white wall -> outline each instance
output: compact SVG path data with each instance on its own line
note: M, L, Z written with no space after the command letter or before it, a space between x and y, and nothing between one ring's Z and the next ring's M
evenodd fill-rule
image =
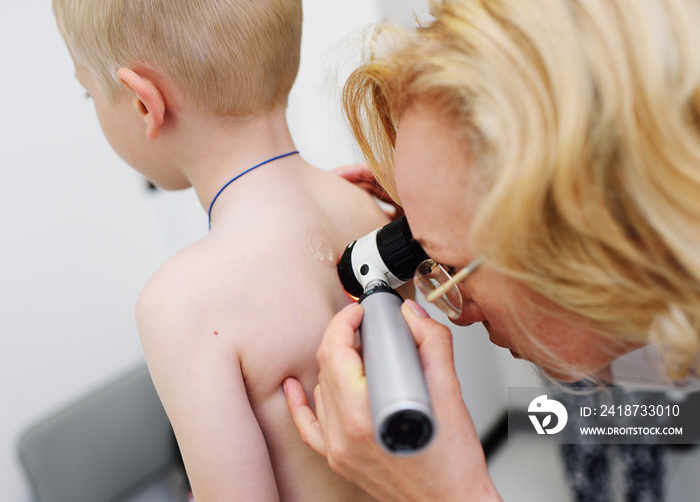
M206 216L190 190L179 193L147 192L143 178L133 172L113 153L101 133L90 101L73 78L71 61L55 28L49 2L4 2L0 8L0 46L2 113L0 117L0 170L3 180L0 199L1 230L0 251L0 341L0 477L3 501L27 501L27 488L15 457L17 435L34 421L143 360L133 317L133 306L140 287L167 257L206 231ZM301 72L289 106L294 140L304 156L324 169L356 160L336 102L338 88L349 65L340 64L351 51L339 52L333 47L352 28L375 20L386 13L399 17L398 2L305 0L305 29ZM457 348L466 397L480 431L485 429L498 409L505 406L505 381L495 369L504 362L478 328L460 334ZM404 9L423 2L403 3Z
M0 120L0 170L3 179L0 207L2 238L0 245L0 336L2 340L0 355L0 475L4 501L24 500L25 486L16 461L15 450L18 433L37 418L141 360L141 351L133 317L133 305L140 286L171 251L160 229L157 211L159 197L150 197L141 178L125 167L102 138L90 101L72 76L72 64L56 30L49 2L3 2L0 13L0 45L2 113Z

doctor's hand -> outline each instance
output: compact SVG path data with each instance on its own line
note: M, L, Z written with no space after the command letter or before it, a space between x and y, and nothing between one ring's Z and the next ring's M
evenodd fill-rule
M467 409L463 402L460 387L454 367L451 332L448 328L429 318L424 309L409 299L402 305L402 312L417 342L437 425L436 435L431 444L419 454L409 457L392 456L381 449L374 439L367 387L361 358L354 346L355 332L359 328L363 313L362 307L354 304L338 313L329 324L317 354L320 368L319 383L314 392L316 414L309 406L304 390L298 381L289 378L283 383L290 412L303 441L318 453L326 457L331 468L380 500L387 501L424 501L428 500L451 501L483 501L500 500L488 473L482 448Z
M363 164L356 164L339 167L332 171L338 175L363 189L382 202L390 206L394 213L389 215L393 220L404 215L404 211L387 193L379 184L376 179L370 168Z

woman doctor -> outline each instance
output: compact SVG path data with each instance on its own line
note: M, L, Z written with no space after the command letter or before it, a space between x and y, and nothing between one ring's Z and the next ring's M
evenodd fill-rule
M696 374L700 339L700 56L700 3L695 0L444 0L432 3L432 22L409 32L383 26L376 35L371 60L352 75L345 88L345 109L355 136L380 183L404 209L414 235L434 261L451 303L438 302L457 325L483 322L492 342L535 364L558 380L573 381L592 375L609 378L610 362L636 349L651 345L660 359L658 369L670 380L680 381ZM340 312L329 325L319 351L320 383L314 392L315 413L298 381L287 379L284 386L292 416L304 442L326 458L333 469L384 501L498 500L481 447L462 397L454 366L450 329L436 322L417 304L407 299L401 310L417 342L438 426L435 440L419 455L402 459L385 454L374 442L362 362L352 343L364 311L356 304Z

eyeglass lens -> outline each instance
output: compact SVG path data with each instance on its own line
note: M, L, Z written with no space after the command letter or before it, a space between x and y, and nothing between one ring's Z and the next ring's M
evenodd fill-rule
M430 258L421 263L415 273L414 281L419 291L426 295L451 279L451 277L444 267ZM461 294L456 284L443 295L433 302L438 307L451 319L456 319L461 315L463 302Z

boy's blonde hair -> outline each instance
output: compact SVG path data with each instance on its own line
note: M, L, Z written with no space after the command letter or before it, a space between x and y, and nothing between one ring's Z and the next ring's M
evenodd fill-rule
M345 88L345 110L354 133L366 157L391 194L398 198L393 182L393 148L401 113L415 98L427 99L461 128L474 156L471 168L484 193L470 237L490 251L494 265L556 305L594 325L603 335L640 343L655 342L665 356L667 374L680 379L696 364L700 345L700 56L700 2L693 0L446 0L432 3L433 21L411 33L386 26L380 28L368 63L352 75Z
M301 0L76 0L53 0L53 8L59 29L74 59L90 70L100 87L113 97L120 91L120 83L115 73L119 67L148 68L164 75L199 109L227 117L247 116L285 102L296 77L299 64L302 17Z

